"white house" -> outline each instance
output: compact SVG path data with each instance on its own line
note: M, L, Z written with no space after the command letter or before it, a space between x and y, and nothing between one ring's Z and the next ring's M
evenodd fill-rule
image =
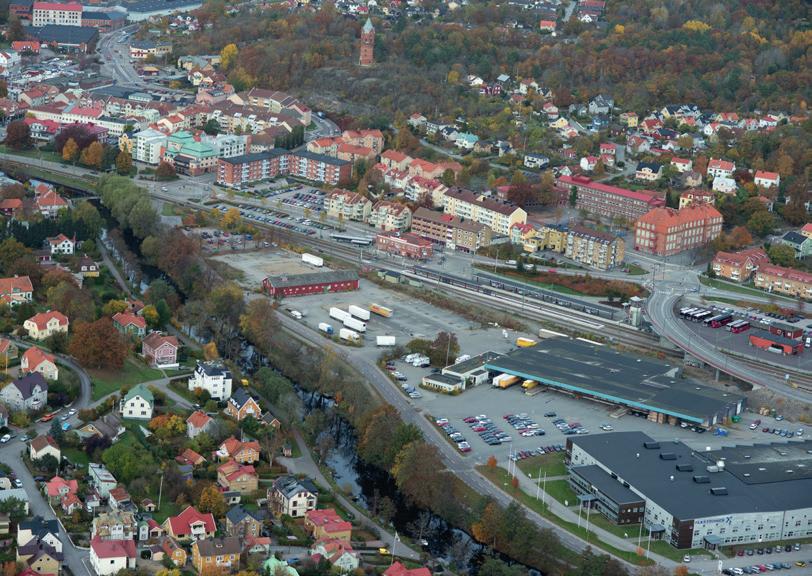
M53 456L57 461L61 461L61 451L55 440L49 435L41 435L34 438L29 445L29 455L32 460L37 460L42 458L47 455Z
M52 255L60 254L67 255L73 255L75 250L75 238L73 239L69 238L63 234L60 234L54 237L49 237L46 241Z
M32 372L5 385L0 392L0 401L7 405L10 409L18 411L34 411L43 408L47 402L48 384L43 375L38 372Z
M762 188L767 188L778 187L780 184L780 175L777 173L758 170L755 174L754 181L755 185Z
M43 340L58 332L68 333L69 323L68 318L60 312L48 310L48 311L39 313L24 321L23 326L28 332L29 336L35 340Z
M188 388L191 392L198 388L208 392L211 398L218 400L226 400L231 396L232 386L232 376L230 372L222 363L216 362L202 362L198 361L196 368L192 376L188 382Z
M308 511L315 510L317 504L318 490L308 479L299 480L292 476L283 476L274 480L272 487L268 489L267 498L272 511L277 515L284 515L296 518L305 516Z
M735 162L726 161L721 159L711 159L708 164L707 169L707 175L710 177L722 176L727 178L731 177L736 169Z
M712 188L714 191L721 192L727 194L731 194L735 193L737 188L735 180L732 178L721 176L716 176L713 181Z
M129 390L120 403L120 410L123 418L140 419L148 420L152 418L154 406L154 397L151 391L147 387L142 384L141 383Z
M133 157L136 161L154 165L160 164L161 159L161 151L166 146L168 139L167 135L159 131L152 129L145 129L135 134L135 145L133 148Z
M672 167L679 173L683 173L691 171L693 169L692 160L675 157L673 157L670 162L671 167Z
M134 540L105 540L98 537L92 539L89 553L90 563L94 571L97 576L111 576L117 574L120 570L129 569L134 569L136 565L136 548Z
M24 352L21 358L20 371L23 375L33 372L37 372L41 374L48 380L57 380L59 372L54 355L45 352L35 346L32 346Z
M525 167L530 168L535 168L540 169L546 167L549 163L549 158L541 154L527 153L529 154L525 154L523 161Z
M101 498L108 498L110 490L116 489L118 484L117 480L103 464L89 463L88 468L88 482L98 493Z
M21 57L16 51L10 50L2 50L0 53L0 67L4 68L6 71L19 65L21 61Z

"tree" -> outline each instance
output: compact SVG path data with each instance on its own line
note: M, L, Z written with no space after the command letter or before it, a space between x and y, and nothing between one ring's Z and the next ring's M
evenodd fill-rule
M79 148L76 142L73 138L69 138L66 142L62 149L62 159L67 162L73 162L76 160L79 153Z
M114 327L110 318L101 318L93 322L82 322L75 324L68 348L69 353L77 359L81 365L87 368L121 368L129 352L127 343L122 336Z
M487 462L487 466L492 469L495 469L497 465L497 461L496 456L492 455L488 458Z
M115 161L116 169L118 174L124 176L129 175L133 167L132 158L130 154L127 150L121 150L116 157Z
M118 480L126 485L137 478L152 476L157 468L151 453L139 443L119 443L114 444L102 453L102 461Z
M104 147L97 141L95 141L83 149L80 155L80 163L86 166L101 169L104 155Z
M113 299L106 302L102 308L102 315L107 316L112 316L118 313L123 312L128 309L128 305L126 301L122 300L117 300Z
M447 366L459 354L460 348L456 335L452 333L441 331L432 343L428 352L428 355L433 366Z
M31 250L13 237L7 237L0 245L0 268L4 273L8 273L12 265L24 259L28 258L31 254Z
M30 149L32 145L30 127L23 120L17 120L10 123L7 127L6 137L5 141L6 145L16 150Z
M198 503L198 510L203 513L210 513L217 518L222 518L228 508L222 493L213 485L208 485L201 493Z
M220 131L220 126L216 119L212 118L206 122L203 128L204 132L209 135L217 135Z
M26 39L26 32L19 18L15 16L11 16L8 21L8 27L5 36L6 41L10 42L22 40Z
M176 178L176 173L175 169L173 165L165 161L161 161L156 169L155 174L157 179L164 180L168 180Z
M223 216L222 221L222 225L226 228L230 230L235 230L240 226L241 222L241 218L239 209L235 207L230 207Z
M210 341L203 346L204 359L208 361L219 359L219 355L215 341Z
M238 55L239 51L235 43L230 43L223 47L220 53L221 62L220 65L223 70L228 71L232 66L235 62Z
M772 263L779 266L789 267L793 267L797 264L796 253L792 247L784 244L775 244L770 246L768 253L769 258Z
M161 319L157 309L155 305L150 304L145 306L141 312L142 316L150 327L155 328L159 327L161 324Z
M747 222L747 228L754 234L761 237L766 236L773 232L776 224L773 214L765 210L754 212Z

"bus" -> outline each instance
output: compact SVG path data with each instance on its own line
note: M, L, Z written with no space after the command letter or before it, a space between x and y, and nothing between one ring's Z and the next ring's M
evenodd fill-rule
M730 331L733 333L740 333L747 330L751 327L750 322L746 320L740 320L730 327Z
M692 315L691 320L695 322L701 322L715 314L711 311L707 310L703 310Z
M679 314L681 318L686 319L689 315L698 310L697 308L693 307L687 307L681 309Z
M372 245L373 239L368 237L360 237L343 234L332 234L331 238L339 242L349 243L359 245L367 246Z
M733 321L733 315L729 313L728 314L724 314L717 316L711 320L710 325L713 328L718 328L726 325Z
M686 314L686 319L691 320L693 321L696 316L705 312L706 312L706 309L702 308L694 308L694 309Z

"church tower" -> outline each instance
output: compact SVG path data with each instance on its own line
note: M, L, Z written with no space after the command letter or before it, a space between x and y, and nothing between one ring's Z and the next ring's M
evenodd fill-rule
M375 30L370 19L368 18L361 32L361 39L359 63L360 66L371 66L374 62L374 54Z

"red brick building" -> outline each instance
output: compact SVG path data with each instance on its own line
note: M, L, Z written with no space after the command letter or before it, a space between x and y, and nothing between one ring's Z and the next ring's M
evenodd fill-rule
M802 341L789 338L771 333L764 330L751 330L749 337L749 344L763 350L775 350L779 351L784 355L793 355L802 353L804 349L804 345Z
M359 281L357 273L351 270L338 270L312 273L272 276L265 278L262 283L263 289L270 297L289 297L357 290L359 286Z
M413 233L401 233L393 232L391 233L381 233L376 236L376 248L381 251L406 257L413 259L423 260L431 258L433 253L432 242Z
M598 216L624 218L631 223L654 208L666 206L664 196L656 192L644 190L634 191L597 182L583 176L560 176L557 181L558 187L570 192L574 191L576 195L576 208Z
M662 207L653 209L638 219L635 226L635 250L662 256L670 256L691 249L706 245L721 234L723 220L722 215L712 206L705 204L697 204L678 210Z
M352 164L346 161L302 150L294 152L280 149L274 149L268 151L218 159L217 174L217 183L232 188L238 188L244 185L284 175L295 176L317 182L338 185L349 180L352 172Z
M359 66L371 66L374 62L374 54L375 32L374 28L370 19L368 18L361 31L361 40L359 62Z
M769 259L765 251L760 248L753 248L732 253L721 251L717 252L711 264L713 272L720 277L737 282L743 282L749 280L755 271L763 264L769 264Z

